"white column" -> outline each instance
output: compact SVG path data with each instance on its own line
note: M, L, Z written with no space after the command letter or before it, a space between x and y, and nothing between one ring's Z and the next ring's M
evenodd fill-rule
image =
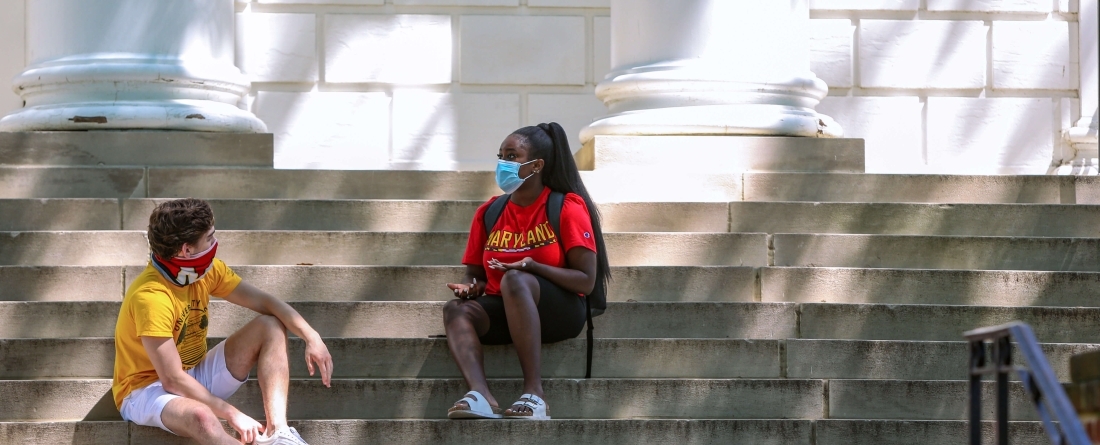
M1098 0L1080 0L1078 17L1079 23L1079 62L1080 84L1079 97L1081 117L1073 128L1067 131L1066 137L1077 152L1070 173L1077 174L1090 174L1094 175L1098 173L1098 117L1098 103L1100 99L1100 58L1098 48L1098 35L1100 31L1098 27Z
M225 132L262 132L267 130L262 121L236 105L249 89L251 84L234 65L234 0L31 0L26 5L28 67L14 79L13 88L26 102L26 107L0 119L0 131L133 129L157 129Z
M827 85L809 70L809 16L807 0L611 0L611 73L596 87L596 94L611 112L582 130L581 138L584 143L599 135L756 135L837 137L842 134L840 126L830 118L815 112L814 108L827 93Z

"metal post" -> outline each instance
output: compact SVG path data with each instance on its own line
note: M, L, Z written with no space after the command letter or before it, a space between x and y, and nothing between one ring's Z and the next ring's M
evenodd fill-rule
M1003 337L999 339L994 347L995 355L995 361L997 369L997 419L996 442L999 445L1008 445L1009 441L1008 427L1009 413L1009 401L1008 372L1011 366L1011 344L1008 337Z
M981 421L981 377L980 368L984 366L985 346L982 340L970 341L970 353L971 351L970 363L970 445L981 445L982 440Z

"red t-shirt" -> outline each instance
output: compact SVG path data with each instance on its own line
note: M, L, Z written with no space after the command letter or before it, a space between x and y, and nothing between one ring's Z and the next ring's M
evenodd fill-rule
M564 253L574 247L583 247L596 253L595 239L588 210L582 198L572 193L565 193L560 222L560 234L554 233L548 220L546 209L550 188L546 187L535 202L525 208L510 201L506 204L491 234L485 234L484 215L489 205L498 198L492 198L477 209L471 228L467 246L462 262L466 265L481 265L485 270L488 282L484 293L491 295L500 295L500 281L504 272L488 268L488 260L495 258L503 263L511 263L530 257L539 263L559 267L565 267L566 259Z

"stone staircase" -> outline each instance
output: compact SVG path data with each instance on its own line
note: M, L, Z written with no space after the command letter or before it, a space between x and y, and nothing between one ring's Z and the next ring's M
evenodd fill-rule
M194 135L131 132L132 140L115 133L85 133L75 147L67 134L0 135L0 427L0 443L183 443L161 431L122 423L110 400L114 324L125 287L146 263L145 223L157 200L189 196L210 199L216 214L221 257L247 280L289 301L324 335L336 362L332 390L305 372L300 342L292 340L290 418L311 444L529 443L534 444L919 444L964 443L967 424L966 346L961 331L1018 319L1032 324L1061 380L1069 381L1068 358L1100 344L1100 180L1070 177L869 175L840 173L750 173L723 178L721 188L743 200L720 202L612 202L617 190L649 179L586 171L585 179L600 202L614 277L607 313L597 318L593 379L584 380L584 338L546 346L543 359L546 392L555 421L446 421L445 409L465 392L442 335L441 305L452 297L442 284L462 277L459 262L476 205L498 192L489 172L343 171L272 170L270 136L249 135L193 140ZM519 368L511 347L488 347L485 358L494 393L505 402L520 393ZM1042 443L1046 440L1020 384L1011 385L1013 444ZM210 335L224 337L253 317L248 311L215 300ZM230 401L251 415L262 415L258 388L250 381Z

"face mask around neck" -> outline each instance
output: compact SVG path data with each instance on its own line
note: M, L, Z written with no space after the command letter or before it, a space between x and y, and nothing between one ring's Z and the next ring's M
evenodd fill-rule
M174 257L169 259L162 258L154 253L149 254L153 265L163 276L174 284L180 287L186 286L200 280L209 269L216 255L218 242L216 239L208 249L189 258Z
M504 160L498 160L496 171L496 181L498 186L507 194L513 193L520 188L527 179L534 175L534 172L526 177L522 178L519 177L519 171L521 166L537 161L537 159L522 163Z

